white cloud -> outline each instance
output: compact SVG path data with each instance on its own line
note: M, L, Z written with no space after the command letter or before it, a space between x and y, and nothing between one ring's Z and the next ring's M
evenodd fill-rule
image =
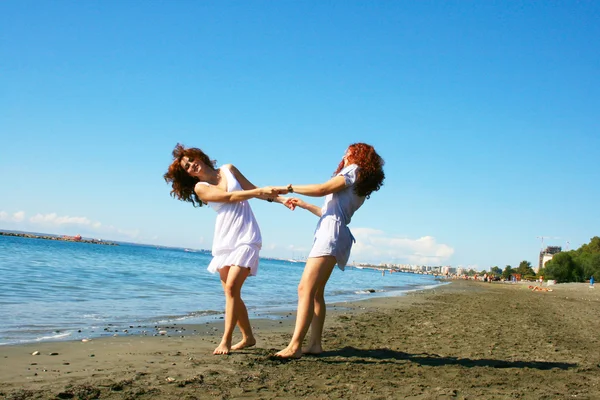
M434 266L439 265L448 265L455 249L446 244L438 243L433 236L425 236L414 239L387 235L384 231L370 228L351 228L352 233L357 242L353 244L349 262L362 262L375 264L384 263L424 265ZM263 243L261 255L286 259L303 259L307 257L311 247L299 246L293 244L283 245L268 240Z
M426 236L416 239L386 236L384 231L368 228L353 228L352 232L357 241L352 248L351 261L382 262L427 265L441 265L447 262L454 253L454 249L448 245L437 243L435 238L431 236Z
M24 220L25 216L25 212L21 211L16 212L11 215L8 213L4 211L0 211L0 221L13 222L20 222Z
M81 217L59 216L55 213L45 214L39 214L39 213L29 219L30 222L34 224L64 225L75 225L92 226L96 225L99 226L100 222L94 222L90 221L87 217Z
M20 211L13 214L13 220L16 222L21 222L25 217L25 213L24 211Z

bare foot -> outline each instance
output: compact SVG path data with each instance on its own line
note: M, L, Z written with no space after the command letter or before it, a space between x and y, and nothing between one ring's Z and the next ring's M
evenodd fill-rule
M229 354L231 349L230 347L231 346L226 343L223 343L223 342L213 351L213 355L225 355Z
M298 359L302 357L302 353L301 349L294 351L288 347L276 353L275 356L276 357L284 359Z
M243 339L239 342L231 347L231 350L237 350L245 348L254 346L256 343L256 341L254 337L250 338L247 338Z
M309 345L309 346L302 349L302 353L304 354L317 355L322 353L323 351L322 346L319 344L312 344L314 345Z

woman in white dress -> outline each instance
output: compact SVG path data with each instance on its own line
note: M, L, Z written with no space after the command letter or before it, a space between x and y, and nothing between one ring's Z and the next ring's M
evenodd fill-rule
M272 194L272 188L258 188L248 181L240 171L229 163L215 169L215 161L210 159L203 151L197 148L186 148L178 143L173 151L173 160L163 178L172 185L171 195L180 200L189 202L198 207L206 204L217 212L212 251L213 258L208 268L211 273L219 273L226 300L223 338L212 354L229 354L231 350L236 350L255 345L256 341L249 321L247 309L241 297L241 288L247 277L256 275L257 271L262 240L259 227L247 199L258 198L285 204L286 198ZM242 334L242 341L232 346L232 336L236 323ZM288 204L289 209L294 207Z
M273 191L279 193L294 193L316 197L326 196L324 205L319 207L297 198L287 200L288 204L308 210L320 218L315 231L313 246L309 255L298 289L298 307L295 327L292 339L286 348L275 355L282 358L300 358L303 354L319 354L323 351L321 341L326 312L324 293L326 284L336 264L343 271L347 263L354 238L348 227L354 213L374 191L379 190L385 177L383 170L384 161L369 144L357 143L349 146L333 177L325 183L305 185L289 185L285 187L273 187ZM301 347L309 328L311 332L307 348Z

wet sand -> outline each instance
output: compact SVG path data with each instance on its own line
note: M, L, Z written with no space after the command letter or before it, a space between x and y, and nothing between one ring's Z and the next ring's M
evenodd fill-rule
M272 358L271 354L287 345L293 326L293 319L253 321L258 341L257 346L224 356L211 355L222 331L222 326L205 325L168 328L165 336L132 336L95 339L88 342L59 342L0 347L0 398L17 399L301 399L506 399L600 399L600 288L590 289L587 284L565 284L552 286L553 292L533 292L524 284L515 284L456 281L448 285L395 298L376 299L329 308L324 338L325 354L284 362Z

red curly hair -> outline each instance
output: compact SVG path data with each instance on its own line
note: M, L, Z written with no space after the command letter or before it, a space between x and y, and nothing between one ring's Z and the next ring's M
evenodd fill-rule
M200 207L204 204L198 197L194 190L195 185L199 182L199 179L188 174L181 166L181 160L185 155L191 160L199 160L209 167L215 170L216 160L211 160L200 148L186 148L181 144L178 143L172 152L173 160L163 177L167 183L171 183L172 187L170 195L178 200L190 202L196 207Z
M359 196L363 196L368 199L372 192L379 190L383 184L385 177L383 169L384 161L377 153L373 146L363 143L353 143L347 149L352 151L348 161L353 164L355 164L359 167L357 179L354 186L354 192ZM333 176L337 175L344 168L344 159L339 164Z

